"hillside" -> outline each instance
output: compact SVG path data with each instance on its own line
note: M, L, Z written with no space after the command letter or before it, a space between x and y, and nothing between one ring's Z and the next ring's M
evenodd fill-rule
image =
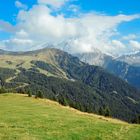
M101 68L96 66L91 66L82 62L77 58L65 52L61 51L57 49L49 49L45 48L45 49L34 51L22 53L5 52L0 55L0 80L1 86L6 88L9 91L22 93L26 93L30 90L35 95L39 90L43 93L44 97L49 99L54 100L62 104L70 106L85 112L92 112L98 114L107 115L127 121L132 122L136 117L140 115L140 92L134 88L124 81L113 75Z
M105 118L100 116L84 113L68 107L64 107L55 102L47 100L39 100L34 98L30 98L26 95L6 94L1 94L0 97L0 139L5 140L9 140L7 139L13 140L17 139L18 140L59 140L86 140L84 139L91 140L115 140L113 139L122 140L139 140L140 136L140 125L131 125L121 121L113 119Z

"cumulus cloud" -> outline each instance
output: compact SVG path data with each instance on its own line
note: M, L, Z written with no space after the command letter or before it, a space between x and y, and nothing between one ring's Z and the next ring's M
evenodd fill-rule
M55 17L51 15L49 9L45 6L41 5L39 6L34 6L30 11L24 12L26 11L21 11L18 16L18 20L19 22L18 26L21 28L24 28L24 31L28 33L31 38L35 38L36 40L40 40L48 42L57 42L68 39L74 37L76 37L80 35L81 31L78 26L79 26L79 23L75 20L77 19L66 19L61 15L59 15Z
M16 2L15 0L15 5L17 8L27 10L28 6L27 8L27 5L24 4L17 0Z
M20 10L20 11L17 17L17 24L14 28L16 28L13 35L11 39L7 41L3 41L3 44L9 48L11 43L16 48L23 50L28 46L29 50L32 47L45 42L49 43L58 44L57 47L62 49L62 46L71 53L88 52L93 52L96 48L106 53L110 53L114 52L119 53L120 48L122 50L126 49L124 43L118 40L111 40L112 37L118 34L118 30L117 29L120 24L124 22L129 22L135 19L140 18L140 15L124 15L120 14L115 16L110 16L97 13L92 13L80 14L74 17L66 17L62 14L52 15L52 9L47 5L50 5L59 8L65 4L66 0L38 0L39 5L34 5L31 9L27 10ZM76 8L77 11L79 9L73 6L72 5L72 9ZM68 42L69 45L65 45L65 43L60 42ZM11 25L11 30L13 27ZM20 47L20 43L22 44Z
M129 43L130 47L135 51L140 50L140 42L134 40L130 40Z
M11 39L2 41L0 45L5 49L10 50L16 51L21 51L21 47L23 51L24 50L28 49L29 51L29 46L32 47L30 46L34 45L34 41L33 41L29 39L22 39L18 38L15 38ZM16 46L16 50L15 50L15 46Z
M1 20L0 21L0 31L9 32L10 33L14 33L17 29L18 28L11 25L11 24L5 21Z
M130 40L138 38L136 37L138 36L134 34L130 34L126 36L123 36L122 39L125 40Z
M117 40L112 40L112 45L120 49L125 48L125 46L121 41Z
M22 29L18 31L14 34L20 38L27 38L28 37L28 33L26 32Z

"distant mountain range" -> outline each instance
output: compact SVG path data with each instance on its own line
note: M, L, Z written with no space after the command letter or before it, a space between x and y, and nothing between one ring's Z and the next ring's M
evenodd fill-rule
M44 44L43 47L47 46L49 48L59 48L64 51L69 52L73 55L79 58L81 61L91 65L99 66L107 70L108 71L124 80L133 86L139 89L140 89L140 52L136 52L132 54L125 55L119 56L121 57L116 58L108 54L106 54L95 48L92 52L88 53L74 53L73 48L71 41L67 41L69 42L63 42L56 45L54 45Z
M66 42L62 42L58 44L53 44L43 43L35 47L36 48L58 48L62 50L70 53L74 56L78 57L81 61L91 65L99 66L107 70L108 71L124 80L133 86L139 89L140 89L140 52L132 53L134 54L123 55L117 58L114 57L110 55L103 53L99 50L98 49L94 49L92 52L86 53L77 53L75 54L73 50L75 48L72 46L72 42L70 40ZM13 54L17 53L19 54L23 52L13 52L0 50L0 54L4 54L2 53L8 54L12 53Z
M1 86L5 87L8 90L14 92L26 93L30 91L34 94L39 90L43 93L44 97L57 101L62 104L71 106L78 109L82 111L91 112L104 115L110 115L113 117L125 120L130 122L136 118L140 113L140 92L126 82L117 77L100 67L87 64L81 61L77 58L63 51L57 49L49 48L45 48L43 49L34 51L26 52L14 52L0 51L0 76ZM104 64L103 60L100 64ZM109 60L110 56L106 58Z
M97 50L97 51L91 53L87 53L77 54L76 55L80 60L91 65L101 66L102 67L108 71L112 73L126 81L137 88L139 88L140 90L140 52L134 54L128 55L124 55L120 57L116 58L114 58L111 56L105 54L100 51Z
M128 63L128 64L133 66L140 67L140 51L132 54L120 56L121 57L117 58L117 60Z
M93 51L95 52L87 53L83 53L73 54L76 56L82 61L91 65L99 66L104 67L113 60L113 57L105 54L98 50Z

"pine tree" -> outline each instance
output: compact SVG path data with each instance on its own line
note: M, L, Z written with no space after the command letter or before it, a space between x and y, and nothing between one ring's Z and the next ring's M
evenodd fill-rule
M110 110L109 107L105 107L104 112L104 116L111 116Z
M44 95L43 94L40 90L36 93L35 98L44 98Z
M136 119L135 123L140 124L140 115L136 117Z
M100 107L98 112L100 116L101 115L104 115L104 111L103 111L102 107Z
M2 93L6 93L7 92L5 88L3 87L1 87L0 90L0 95Z
M28 92L28 97L32 97L32 94L30 90Z

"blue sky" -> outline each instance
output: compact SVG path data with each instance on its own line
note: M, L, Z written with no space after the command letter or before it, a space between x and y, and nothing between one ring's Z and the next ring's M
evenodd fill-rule
M7 0L5 1L0 4L0 19L11 22L13 25L15 22L15 16L18 14L19 10L15 5L15 0ZM29 8L36 3L36 0L23 0L19 1L27 5Z
M100 11L113 15L115 15L121 12L122 13L126 14L130 14L139 13L140 11L139 4L140 6L140 1L136 0L130 0L126 2L126 0L86 0L88 1L84 0L80 0L81 5L85 11L92 10L96 10L94 11L102 12Z
M70 2L81 7L82 12L87 12L92 11L105 13L111 15L115 15L120 13L125 14L135 14L140 13L140 1L138 0L130 0L126 2L126 0L106 0L78 0ZM13 24L14 20L14 16L18 13L19 9L15 7L15 0L6 0L6 1L1 3L0 6L0 19L1 19L12 22ZM38 2L35 0L21 0L19 1L27 5L28 5L29 8L33 6L32 5L36 4Z
M85 17L89 15L87 14L92 14L91 19L99 21L98 20L103 14L105 19L104 20L108 22L102 27L110 25L107 25L110 19L111 24L111 18L116 17L116 23L115 23L105 30L104 28L102 32L107 32L107 30L112 31L112 36L108 34L108 38L105 42L110 41L108 44L102 43L106 45L104 46L111 44L112 40L114 42L118 41L118 46L119 44L123 47L124 44L126 48L130 49L130 45L131 43L125 40L120 39L123 38L133 37L129 39L136 45L136 48L139 48L140 34L140 18L128 19L130 17L124 17L124 22L122 18L123 17L118 17L116 16L122 15L129 16L140 15L140 1L138 0L130 0L126 2L126 0L72 0L67 0L63 6L59 7L55 7L55 2L66 1L64 0L51 0L54 1L53 5L50 4L50 0L44 0L45 2L44 6L45 6L51 10L51 11L52 12L48 14L54 13L58 16L62 15L63 13L64 17L63 16L64 20L68 20L66 18L78 18L78 20L82 20L84 16ZM6 0L0 4L0 21L6 22L5 23L4 25L0 25L0 40L5 47L5 48L9 48L5 45L8 42L4 40L20 39L18 35L17 37L17 33L21 31L25 31L27 29L24 29L25 25L22 25L19 30L19 22L17 18L20 12L24 10L26 12L35 12L32 7L42 5L42 0L17 0L19 1L11 0ZM11 26L18 28L19 31L11 32L5 31L4 27L7 28L6 24L7 23ZM22 38L23 40L27 39L27 43L30 40L34 41L33 37L32 37L31 33L26 33L29 34L29 38L26 37ZM64 40L64 36L63 38L55 38L56 36L53 38L56 40L60 39L61 41ZM92 37L98 38L95 33ZM17 6L16 2L17 2L22 5L18 6ZM85 26L86 22L84 20L84 23L79 23L84 25ZM82 15L84 15L81 19L78 17ZM115 30L116 34L113 34L113 30ZM51 41L49 39L45 41L47 42ZM70 6L74 8L70 10ZM48 38L54 37L52 36L48 36ZM92 44L95 45L95 46L100 43L96 43L98 44ZM76 11L73 11L75 7ZM94 27L94 21L93 23L93 29ZM72 39L72 36L68 37ZM43 37L44 33L44 31L42 35ZM78 35L82 33L77 33ZM42 43L44 41L42 38ZM96 39L95 41L99 42ZM41 42L38 42L38 44L41 43ZM59 17L55 20L59 19ZM30 22L29 20L28 18L28 22ZM104 35L102 34L102 36L106 36ZM100 40L104 40L103 38ZM7 42L5 43L3 44L3 42ZM88 44L92 45L91 43ZM48 6L49 3L50 5ZM51 7L54 6L53 8ZM74 24L76 23L71 23ZM114 40L117 39L119 40ZM21 39L21 35L20 38Z

